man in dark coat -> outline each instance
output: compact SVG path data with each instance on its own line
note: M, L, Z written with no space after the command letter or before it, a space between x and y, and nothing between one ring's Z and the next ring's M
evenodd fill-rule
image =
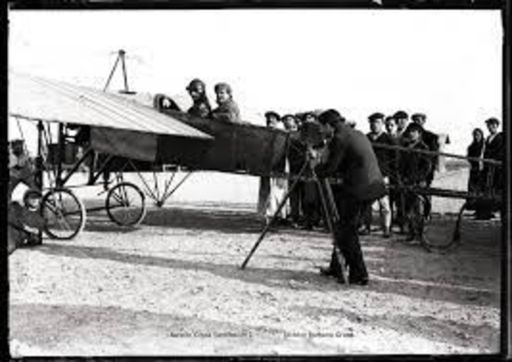
M369 116L370 132L366 135L372 144L385 184L389 184L389 179L390 175L393 171L394 161L394 150L387 149L379 147L377 144L388 146L394 145L391 137L384 130L384 114L378 112ZM390 237L391 223L391 212L389 194L385 194L382 198L377 199L381 216L381 222L383 230L383 235L386 239ZM366 215L366 233L370 233L371 229L372 209L371 203L367 208Z
M231 123L242 123L240 112L238 106L233 99L232 92L230 85L223 83L217 83L214 88L216 95L218 107L212 111L212 115L213 119Z
M439 150L439 139L438 135L430 131L425 128L426 119L426 115L422 113L416 113L411 116L412 121L417 124L421 126L423 130L422 135L422 140L427 146L429 151L438 152ZM427 187L432 183L434 177L435 167L431 167L431 170L427 178ZM431 156L431 162L432 166L437 165L438 160L438 156Z
M319 117L320 122L333 130L334 134L329 144L329 155L327 161L317 167L317 173L319 177L341 177L343 181L341 185L333 185L333 192L339 216L339 221L335 226L336 246L343 255L349 268L349 282L353 284L366 285L368 281L368 275L359 241L358 230L361 214L367 204L385 195L386 189L376 156L369 140L364 134L343 123L343 119L336 110L329 110L322 113ZM338 253L333 251L329 268L321 270L322 274L335 276L339 282L345 282L341 269L342 261L337 258Z
M436 134L426 129L425 128L426 119L426 115L422 113L416 113L411 116L412 121L422 127L422 139L423 143L427 146L428 150L434 152L439 152L440 145L439 144L439 136ZM437 164L438 164L439 157L437 156L430 156L430 163L431 167L426 179L427 187L430 187L433 181ZM426 216L430 216L430 207L425 212ZM431 195L428 196L430 206L432 200Z
M428 151L428 146L422 140L422 135L423 129L419 124L413 123L407 127L406 136L409 142L405 145L410 151L403 151L400 160L400 172L402 176L402 181L404 186L415 187L426 187L428 177L431 167L431 158L427 155L417 151ZM417 240L421 237L423 232L420 220L420 202L417 195L414 191L405 191L405 214L409 228L409 234L406 241L411 242Z
M489 159L503 162L504 156L504 138L502 132L498 132L500 121L495 118L490 118L485 121L490 134L485 141L483 157L485 159ZM503 191L503 166L498 166L487 163L484 163L482 175L485 189L490 191L493 195L501 195ZM498 205L493 205L492 201L483 201L479 203L479 212L477 216L478 219L488 219L492 218L492 214Z
M490 159L498 161L503 161L504 151L504 140L503 133L498 131L499 125L499 120L495 118L491 118L485 121L490 134L485 141L484 155L484 159ZM498 167L487 164L484 168L488 182L487 187L491 187L495 191L501 191L502 185L502 167Z
M408 114L404 111L402 110L398 110L393 116L396 122L397 126L397 135L401 138L402 138L409 123L409 118Z

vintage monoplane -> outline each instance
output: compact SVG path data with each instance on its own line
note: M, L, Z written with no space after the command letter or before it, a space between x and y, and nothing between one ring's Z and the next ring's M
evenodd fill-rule
M105 209L111 220L121 225L130 226L139 224L145 216L145 195L152 198L160 207L194 170L212 170L260 175L283 170L286 148L287 134L283 131L253 125L249 123L235 124L196 118L180 112L163 114L152 107L147 107L120 95L27 75L9 72L9 116L16 121L22 135L21 119L36 122L38 138L37 157L38 183L43 192L41 209L46 221L46 233L53 238L70 239L77 235L85 225L86 211ZM106 171L114 173L114 182L106 183L107 193L104 207L86 209L81 201L72 190L72 187L94 185ZM70 180L83 164L88 165L90 176L86 185L69 185ZM123 174L128 172L137 173L141 179L144 192L136 184L124 181ZM162 191L156 181L156 172L166 172L170 174ZM189 172L172 188L178 167ZM152 172L155 179L153 188L142 174Z

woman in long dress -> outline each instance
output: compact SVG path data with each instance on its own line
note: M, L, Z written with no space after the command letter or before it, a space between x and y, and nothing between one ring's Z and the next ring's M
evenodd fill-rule
M468 193L478 193L483 191L482 186L483 188L483 163L475 160L469 161L470 165L470 170L468 182ZM485 140L483 131L479 128L475 128L472 133L473 139L472 143L468 146L467 151L467 156L473 158L481 158L484 152ZM467 204L469 209L473 209L477 206L473 201Z

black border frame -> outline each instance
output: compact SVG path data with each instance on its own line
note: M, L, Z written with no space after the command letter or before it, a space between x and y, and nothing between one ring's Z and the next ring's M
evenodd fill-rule
M8 22L7 10L48 10L52 9L69 10L109 10L132 9L140 10L149 9L191 9L312 9L321 8L344 9L430 9L476 10L485 9L501 10L503 35L502 50L502 84L503 130L506 140L505 161L509 166L512 159L511 131L512 127L510 115L511 101L511 83L510 24L512 0L481 0L478 5L464 6L455 0L382 0L382 5L370 0L321 0L316 2L309 0L145 0L7 0L0 14L2 57L0 64L0 86L2 119L0 133L0 203L0 240L7 240L7 229L2 226L7 224L6 202L8 173L7 162L7 125L8 113L7 109L8 39ZM511 167L506 167L507 188L505 194L504 212L506 216L502 222L501 295L501 320L500 353L480 355L371 355L302 357L298 356L285 356L203 357L137 358L137 360L162 360L167 359L218 360L269 361L282 360L306 361L319 359L328 361L341 360L400 360L423 361L447 360L488 361L512 359L512 277L511 217ZM5 241L0 250L0 297L0 303L4 306L8 306L8 296L9 288L7 247ZM1 314L0 325L0 360L12 360L9 354L8 332L8 308L0 308L6 312ZM83 359L78 357L42 358L33 357L25 360L70 360ZM87 360L124 360L129 358L87 358Z

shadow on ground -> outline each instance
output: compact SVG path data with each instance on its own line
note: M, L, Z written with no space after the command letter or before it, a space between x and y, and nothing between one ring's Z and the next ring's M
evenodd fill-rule
M374 278L368 287L362 287L338 284L334 280L323 277L316 271L282 269L278 264L276 268L265 268L248 266L245 270L240 270L239 265L194 261L160 257L121 253L106 247L89 247L72 245L68 244L64 245L47 243L37 248L37 250L46 254L86 259L96 259L107 260L137 265L144 265L175 269L209 272L225 279L229 279L262 285L269 287L297 290L341 291L345 289L358 289L364 291L403 295L415 298L427 298L465 304L487 306L499 303L499 299L494 291L490 290L471 289L461 288L456 285L440 285L432 284L424 285L416 283L414 279ZM241 255L240 264L243 259Z

